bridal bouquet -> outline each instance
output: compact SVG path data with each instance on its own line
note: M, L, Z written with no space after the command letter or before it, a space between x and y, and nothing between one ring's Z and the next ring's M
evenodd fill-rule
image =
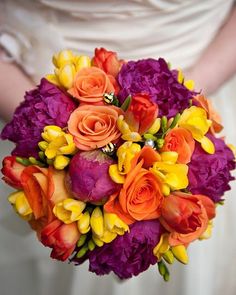
M157 264L160 273L166 281L170 278L167 264L172 264L176 259L184 264L188 262L187 248L192 242L210 237L216 205L223 203L224 192L230 189L229 182L234 179L231 172L235 167L235 160L232 146L227 146L223 138L215 137L222 129L219 117L209 101L202 95L194 90L193 80L185 80L182 72L171 68L164 59L145 59L137 61L127 61L119 60L116 53L101 48L96 50L92 60L87 56L75 55L68 49L53 55L54 73L43 78L37 88L25 93L24 100L15 111L12 121L5 126L1 134L1 138L10 140L17 145L12 153L3 160L2 172L4 181L15 189L8 199L19 216L28 222L42 244L52 249L50 257L63 261L68 260L77 265L89 260L89 270L99 275L109 274L112 270L120 279L132 277L146 270L150 265Z

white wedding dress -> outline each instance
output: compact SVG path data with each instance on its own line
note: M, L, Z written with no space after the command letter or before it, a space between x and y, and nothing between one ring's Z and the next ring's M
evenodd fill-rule
M87 0L78 1L74 0L3 0L0 4L0 16L4 21L0 28L0 45L4 47L18 64L38 83L41 76L52 71L50 60L53 53L63 48L68 48L80 53L92 55L93 48L101 46L119 53L121 59L136 59L161 56L170 61L173 67L189 68L195 62L214 37L226 19L233 4L233 0ZM236 185L232 183L233 190L226 194L225 206L218 209L212 239L194 243L189 250L190 262L188 266L183 266L177 263L171 268L171 280L168 284L162 281L155 266L136 278L121 282L112 276L98 277L87 271L88 265L77 267L50 260L49 250L38 243L35 236L28 229L26 224L17 217L6 200L10 189L1 183L0 218L0 295L55 295L77 295L97 295L140 294L213 295L234 295L236 291L236 270L235 263L236 237L236 224L235 220L236 210ZM235 114L236 108L236 79L231 81L216 94L213 99L223 118L227 141L236 144ZM1 158L10 153L11 144L1 141Z

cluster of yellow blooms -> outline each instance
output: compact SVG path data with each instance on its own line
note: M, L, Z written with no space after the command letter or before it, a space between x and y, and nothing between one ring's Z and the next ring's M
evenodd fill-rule
M48 160L48 163L53 164L55 168L59 170L63 170L69 163L71 159L67 155L72 155L76 152L76 148L73 140L73 136L70 134L64 132L60 127L52 125L49 125L44 128L44 130L41 135L44 140L45 141L40 141L38 145L41 151L43 151Z
M91 60L88 56L84 56L74 55L72 51L70 50L63 50L53 56L53 63L55 67L54 72L54 74L48 74L46 77L47 80L55 85L65 87L63 88L68 89L72 87L74 79L75 76L78 71L85 67L90 67L91 65Z

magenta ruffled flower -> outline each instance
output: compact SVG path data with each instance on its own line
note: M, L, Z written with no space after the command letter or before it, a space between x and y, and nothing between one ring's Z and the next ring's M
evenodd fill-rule
M200 144L196 143L195 149L190 162L189 167L189 171L188 175L189 179L189 189L191 193L196 194L203 194L208 196L215 202L219 202L226 191L230 190L229 182L235 178L231 174L231 170L235 169L235 161L233 153L227 146L222 139L218 139L211 135L208 136L215 146L216 152L212 155L208 154L201 148Z
M12 121L5 126L2 131L1 136L2 139L7 139L17 144L12 153L14 155L25 157L33 156L38 157L38 143L41 139L41 133L46 125L56 125L60 127L66 127L70 115L76 107L75 102L57 87L49 82L45 79L42 79L40 84L36 89L26 92L24 101L19 105L15 111Z
M144 271L151 265L157 264L157 258L153 254L153 249L159 242L162 232L162 228L158 220L148 220L144 221L136 222L130 226L130 232L122 236L118 236L113 242L106 244L102 247L97 248L88 254L89 262L89 270L99 275L109 274L112 270L121 280L135 276Z
M121 70L118 76L118 80L121 88L119 95L120 102L123 102L128 95L134 95L140 93L150 95L152 101L158 105L159 109L159 116L173 117L178 113L189 107L189 102L193 95L193 92L189 91L186 87L178 82L177 79L176 71L171 71L168 66L165 60L161 58L157 60L153 59L145 59L137 61L131 61L123 65Z
M69 169L69 173L67 179L67 183L75 198L83 201L90 202L95 202L104 201L112 194L118 190L120 186L113 182L109 175L108 171L110 165L116 163L113 159L98 150L82 152L77 153L72 159L70 163Z

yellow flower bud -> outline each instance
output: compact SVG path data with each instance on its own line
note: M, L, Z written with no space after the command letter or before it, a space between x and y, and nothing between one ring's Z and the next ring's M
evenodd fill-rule
M75 66L72 64L65 64L64 66L60 68L57 75L61 85L67 89L71 88L73 84L74 79L76 72Z
M60 83L58 79L57 75L53 74L49 74L44 77L50 82L55 85L60 86Z
M14 192L9 195L8 200L13 206L16 212L24 219L28 221L31 219L32 215L32 209L31 209L27 199L23 191L16 191L18 192Z
M98 207L96 207L93 211L91 215L90 222L91 227L94 234L95 235L99 238L103 236L104 232L104 226L103 215L101 209Z
M55 168L58 170L62 170L69 164L70 160L68 157L61 155L59 155L55 157L54 163L53 163Z
M188 81L184 81L184 86L191 91L194 90L195 84L193 80L186 80Z
M147 133L155 135L153 134L155 134L159 131L161 124L161 118L156 118L154 122L147 132Z
M91 67L91 61L90 57L86 56L82 56L84 55L80 56L76 56L75 60L75 64L76 72L80 71L83 68L87 67Z
M105 229L103 233L103 236L98 238L100 239L100 240L105 243L109 243L113 241L117 236L117 234L109 231Z
M208 239L211 237L212 233L213 225L213 221L211 221L213 220L209 221L208 226L204 233L199 237L199 240L203 240Z
M44 127L44 130L41 135L43 139L47 142L50 142L54 140L59 137L62 133L63 132L61 128L57 126L53 125L49 125Z
M76 200L69 198L68 198L64 200L63 201L56 204L53 209L53 212L58 219L62 221L66 224L69 224L80 219L82 216L82 212L86 206L86 205L84 202Z
M136 132L131 132L129 133L123 134L122 137L123 140L135 142L142 141L142 138L140 134Z
M78 224L78 228L80 232L80 233L85 234L89 232L90 228L90 215L88 211L86 211L86 212L82 214L82 215L78 221L77 226Z
M121 220L116 214L104 212L104 220L105 228L106 228L111 232L120 235L125 235L123 234L127 231L129 231L129 229L128 225Z
M49 144L45 141L42 141L38 143L38 145L41 151L43 151L47 149L48 145Z
M100 239L93 235L92 238L94 242L98 247L102 247L104 244L104 242L100 240Z
M177 260L184 264L188 264L188 255L186 249L187 248L183 245L179 245L172 247L171 250Z
M53 60L52 60L54 65L58 68L60 68L65 65L65 64L74 62L74 57L75 59L73 52L70 50L63 50L61 51L53 56Z

